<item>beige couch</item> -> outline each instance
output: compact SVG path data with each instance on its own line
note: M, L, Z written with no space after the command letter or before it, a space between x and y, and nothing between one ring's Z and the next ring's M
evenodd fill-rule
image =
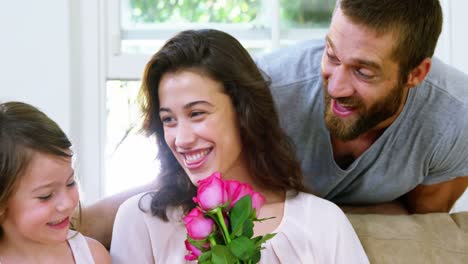
M384 215L360 215L348 214L348 217L353 225L362 243L371 263L409 263L413 264L422 263L463 263L468 264L468 212L461 212L452 214L438 213L419 215L400 215L396 216Z

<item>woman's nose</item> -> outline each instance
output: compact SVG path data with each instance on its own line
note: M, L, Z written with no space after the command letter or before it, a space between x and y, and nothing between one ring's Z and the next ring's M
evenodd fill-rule
M176 147L186 149L192 147L196 139L196 136L191 125L184 122L185 123L180 123L177 129L176 135L175 142Z

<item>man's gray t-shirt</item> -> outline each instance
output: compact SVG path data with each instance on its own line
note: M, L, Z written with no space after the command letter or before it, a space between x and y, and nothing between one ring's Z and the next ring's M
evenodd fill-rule
M271 89L280 117L282 125L295 144L297 156L302 166L306 184L315 192L325 198L338 203L353 204L377 203L394 200L420 184L429 185L468 175L468 76L467 76L435 59L428 77L417 87L410 90L404 109L392 125L388 127L372 146L368 149L345 170L341 169L334 161L329 133L324 122L324 103L323 86L320 72L321 58L325 43L321 42L308 42L267 55L257 60L258 65L272 79Z

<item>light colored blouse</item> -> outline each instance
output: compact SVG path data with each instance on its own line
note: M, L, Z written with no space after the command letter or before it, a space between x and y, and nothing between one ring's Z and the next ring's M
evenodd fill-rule
M284 209L284 215L281 222L274 232L276 236L266 242L261 253L261 263L269 264L282 263L369 263L366 255L359 240L350 223L342 211L335 204L310 194L300 193L295 197L286 198ZM110 254L112 258L112 263L196 263L184 260L184 256L188 253L185 248L184 242L187 233L181 218L181 210L175 210L169 213L170 222L165 222L156 216L152 216L149 209L151 197L147 195L142 198L141 207L149 212L144 212L138 207L142 194L129 199L119 208L114 225Z
M69 230L68 235L68 243L72 251L75 262L75 263L80 264L95 264L92 254L85 237L80 233L72 230Z

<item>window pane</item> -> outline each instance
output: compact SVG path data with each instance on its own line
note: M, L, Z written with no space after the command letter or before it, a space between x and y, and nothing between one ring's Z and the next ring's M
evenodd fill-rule
M328 27L330 20L335 4L336 0L280 0L280 10L281 22L282 28L319 28Z
M182 30L204 28L213 28L225 31L237 38L250 53L259 53L269 51L273 48L280 46L290 45L305 39L323 38L324 30L328 25L336 0L168 0L121 0L120 16L121 42L121 52L132 54L154 54L167 40ZM273 32L279 32L279 39L273 40ZM279 10L274 8L276 2L280 4Z
M238 38L249 51L262 51L268 43L270 36L270 29L265 21L266 17L261 5L265 0L177 0L170 1L155 0L122 0L121 11L121 35L122 39L121 48L122 53L136 53L153 54L170 38L180 31L188 29L213 28L225 31Z
M260 6L261 0L178 0L129 0L129 12L127 12L127 19L133 23L137 23L146 24L151 23L200 23L248 23L254 20L257 16Z
M127 189L132 187L141 185L154 179L159 171L159 165L156 160L157 148L154 138L149 138L140 132L141 122L141 113L137 100L137 96L140 84L140 81L107 81L107 105L107 131L105 153L106 166L105 189L105 195L110 195Z

